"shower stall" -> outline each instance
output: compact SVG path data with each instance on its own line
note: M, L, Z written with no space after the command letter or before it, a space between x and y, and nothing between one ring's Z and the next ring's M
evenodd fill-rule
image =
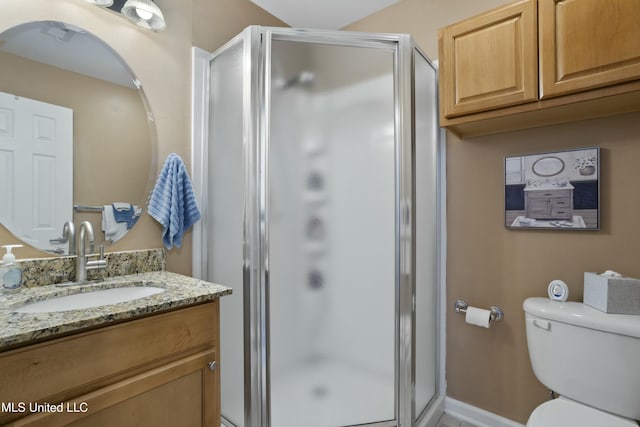
M194 173L197 191L202 191L203 220L194 237L194 273L207 280L233 287L233 295L221 302L221 409L224 425L254 427L419 426L438 395L439 245L439 139L436 70L408 35L286 29L251 26L206 59L208 68L202 91L208 95L202 116L206 135L194 147Z

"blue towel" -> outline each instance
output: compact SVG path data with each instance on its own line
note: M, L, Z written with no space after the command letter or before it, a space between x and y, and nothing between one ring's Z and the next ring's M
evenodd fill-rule
M112 203L113 215L116 222L127 222L126 228L131 229L135 224L138 220L141 212L141 210L136 208L135 206L128 203Z
M190 179L182 159L174 153L168 156L161 171L157 182L153 190L149 204L148 213L163 226L163 233L162 238L164 246L169 250L174 244L178 249L181 245L184 232L200 219L200 213L196 203L195 196Z

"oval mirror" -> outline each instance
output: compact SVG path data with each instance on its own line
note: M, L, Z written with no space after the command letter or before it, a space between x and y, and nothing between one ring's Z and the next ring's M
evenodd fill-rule
M145 98L138 81L122 58L107 44L83 29L60 22L42 21L16 26L0 34L0 197L0 223L15 236L33 247L55 254L69 255L69 243L63 235L63 227L66 221L74 221L77 228L82 221L88 220L93 224L97 244L109 244L119 240L133 227L146 207L146 201L156 176L155 131Z
M561 158L554 156L545 156L535 161L532 166L532 170L537 176L544 177L550 177L555 176L559 174L563 171L565 167L565 163Z

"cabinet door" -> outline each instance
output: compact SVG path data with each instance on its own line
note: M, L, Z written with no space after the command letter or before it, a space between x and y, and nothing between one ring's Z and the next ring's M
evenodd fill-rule
M640 79L640 0L539 0L539 19L541 90L541 98L547 98L605 86Z
M529 218L542 219L549 218L551 214L550 203L548 198L534 198L528 197L526 201L526 216Z
M536 100L538 95L536 5L536 0L526 0L500 8L442 29L439 33L440 88L441 117L447 118L514 105Z
M211 349L168 364L144 373L62 403L62 412L41 412L21 419L16 423L22 426L37 427L71 426L78 427L142 426L167 427L179 426L184 427L220 427L219 378L217 366L208 364L216 360L215 350Z

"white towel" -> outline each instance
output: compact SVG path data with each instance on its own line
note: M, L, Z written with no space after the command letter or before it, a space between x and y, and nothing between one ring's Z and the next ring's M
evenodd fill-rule
M116 242L122 238L137 220L142 213L142 208L128 203L113 203L112 205L103 205L102 218L102 229L104 232L106 241ZM114 208L118 209L118 206L123 206L126 205L129 210L132 206L134 210L133 220L128 222L118 222L115 217Z
M104 205L102 215L102 229L105 234L105 240L113 242L117 241L125 235L127 231L127 222L116 222L114 214L112 205Z

